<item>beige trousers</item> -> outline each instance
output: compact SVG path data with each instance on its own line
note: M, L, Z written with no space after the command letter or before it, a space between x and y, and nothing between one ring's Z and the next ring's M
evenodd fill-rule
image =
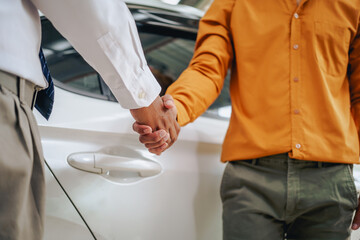
M43 160L43 156L40 139L35 119L29 106L4 87L0 86L0 173L0 240L42 240L44 224L44 212L45 188Z

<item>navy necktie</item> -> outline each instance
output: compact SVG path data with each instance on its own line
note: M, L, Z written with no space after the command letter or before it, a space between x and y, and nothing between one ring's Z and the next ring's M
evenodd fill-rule
M48 83L48 88L45 89L38 92L35 104L35 107L41 114L43 116L48 120L50 116L53 107L54 97L54 87L52 79L46 61L45 57L41 48L40 49L39 56L42 68L42 71Z

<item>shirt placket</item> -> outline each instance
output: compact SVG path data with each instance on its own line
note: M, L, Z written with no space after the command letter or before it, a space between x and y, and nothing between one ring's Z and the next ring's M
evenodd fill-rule
M302 50L301 39L301 8L304 1L297 7L295 12L293 13L291 21L290 38L290 42L291 46L290 51L290 74L291 72L290 81L290 95L291 109L292 137L291 141L292 155L294 157L300 157L301 159L302 152L305 148L302 136L302 129L301 124L303 115L301 107L301 88L303 79L301 77L301 54Z

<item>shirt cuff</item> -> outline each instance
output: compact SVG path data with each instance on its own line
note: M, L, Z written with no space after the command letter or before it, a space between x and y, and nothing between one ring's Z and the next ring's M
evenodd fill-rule
M180 126L183 126L190 122L190 119L185 108L181 103L181 102L175 99L174 98L174 102L177 109L177 120Z
M123 108L130 109L136 109L144 107L148 107L155 99L159 94L161 90L160 86L148 67L145 67L144 70L137 75L136 79L133 79L131 83L127 86L131 85L127 89L126 87L112 90L115 97Z

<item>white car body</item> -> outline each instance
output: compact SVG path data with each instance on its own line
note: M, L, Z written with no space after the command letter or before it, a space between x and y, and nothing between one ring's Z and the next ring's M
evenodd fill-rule
M61 89L56 89L56 102L51 120L47 122L36 113L42 138L45 159L75 205L81 213L97 239L152 239L160 240L171 239L175 240L192 239L221 239L221 204L219 194L220 180L224 165L219 162L219 156L222 142L228 122L201 117L194 123L182 128L178 141L171 149L159 156L150 155L138 141L138 136L131 129L133 120L128 110L120 108L119 104L72 94ZM67 159L69 155L81 152L109 152L108 148L115 152L120 151L114 156L131 157L135 153L145 159L150 159L161 164L162 172L154 177L129 179L120 176L112 178L106 175L94 174L78 170L69 166ZM57 225L47 227L46 235L49 239L81 239L72 237L73 231L67 227L73 223L78 232L80 227L87 233L86 228L77 216L76 218L68 205L62 205L53 189L48 187L47 196L47 225L49 218ZM61 231L61 235L53 236L54 229ZM52 184L53 179L49 178L48 186ZM65 229L60 229L62 223ZM83 239L90 239L86 235ZM64 238L64 234L69 236Z
M138 135L132 129L133 119L127 109L123 109L118 103L81 95L56 87L54 109L49 121L45 120L38 112L34 111L39 126L46 163L46 179L47 191L45 233L44 240L82 239L131 240L217 240L222 239L221 204L219 191L222 173L225 166L220 160L221 147L228 125L228 120L200 116L195 122L182 128L177 142L168 150L159 156L148 153L144 146L138 142ZM187 6L171 6L154 0L138 1L125 1L134 4L154 6L160 9L179 11L201 17L204 12ZM218 110L228 113L229 108L225 107ZM354 235L352 240L360 238Z

